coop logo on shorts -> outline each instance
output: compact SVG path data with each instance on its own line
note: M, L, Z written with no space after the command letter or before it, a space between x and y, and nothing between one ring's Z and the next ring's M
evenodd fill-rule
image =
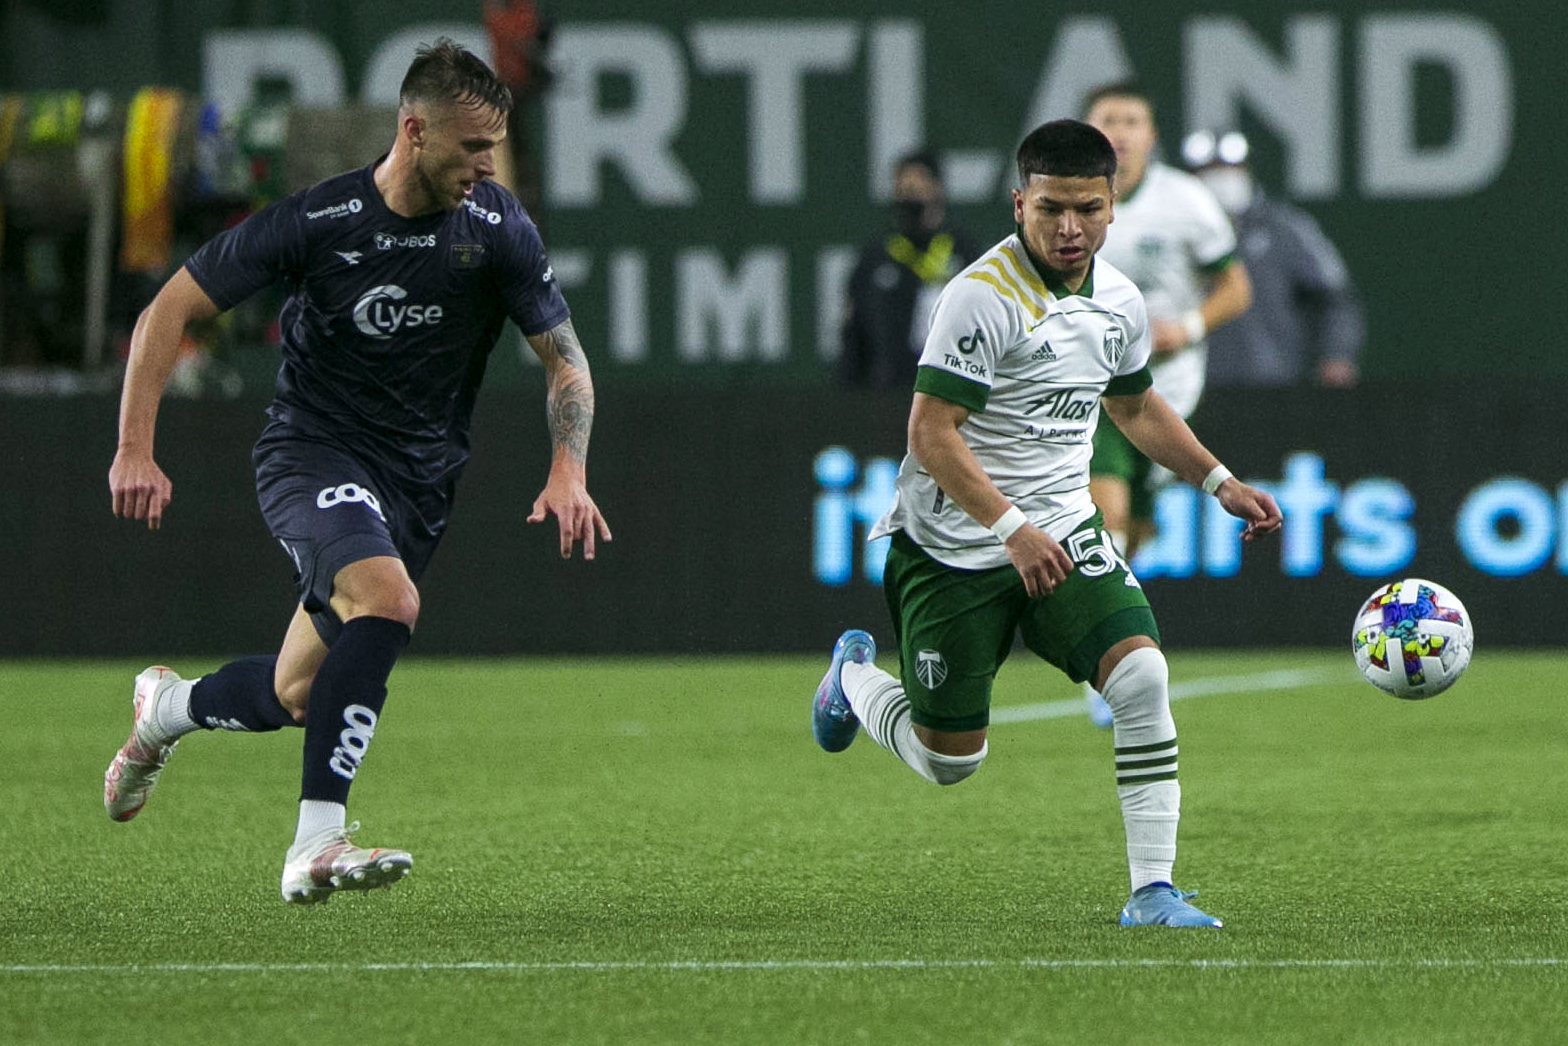
M1104 333L1103 342L1103 351L1108 362L1113 368L1119 364L1125 351L1125 335L1120 327L1113 325Z
M503 217L497 212L491 211L480 206L469 199L463 199L464 206L477 217L492 225L499 225Z
M307 220L315 220L321 218L336 218L359 213L363 206L362 201L357 197L341 203L332 204L318 210L305 212Z
M925 649L917 653L915 668L915 675L926 689L935 690L947 679L948 669L941 653L935 650Z
M320 491L316 500L317 508L328 509L341 504L363 503L385 521L377 498L371 491L354 483L346 483L333 487L327 487ZM294 550L289 549L292 556Z
M436 246L436 234L395 236L384 232L378 232L374 234L374 243L379 250L390 250L396 248L427 248Z
M342 712L346 727L340 733L339 741L329 762L330 769L342 778L352 781L356 775L373 734L377 721L377 714L367 707L359 704L351 704Z
M437 324L444 317L441 305L397 304L407 297L407 292L398 285L381 285L369 289L355 304L352 315L356 328L370 337L386 339L399 330Z

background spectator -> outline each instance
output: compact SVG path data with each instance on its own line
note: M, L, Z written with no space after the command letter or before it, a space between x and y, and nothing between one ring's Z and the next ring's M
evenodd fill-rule
M1339 253L1310 214L1268 195L1255 181L1249 163L1249 142L1239 131L1216 133L1205 130L1191 133L1182 146L1186 164L1209 187L1229 215L1236 229L1238 252L1251 278L1253 297L1249 310L1227 325L1210 332L1207 381L1216 386L1280 386L1312 381L1326 387L1348 387L1357 383L1359 358L1366 332L1362 307Z
M947 224L945 187L940 162L932 151L922 150L903 156L894 167L893 232L862 247L848 284L848 313L843 325L839 375L845 385L867 389L912 388L932 310L945 283L977 256L968 235Z

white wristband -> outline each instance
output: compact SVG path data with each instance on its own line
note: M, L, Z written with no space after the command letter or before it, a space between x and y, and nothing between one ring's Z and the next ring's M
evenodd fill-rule
M1221 463L1210 471L1201 484L1203 492L1208 495L1214 495L1223 482L1233 477L1233 473Z
M1181 320L1188 344L1194 344L1202 340L1208 329L1200 310L1195 308L1183 313Z
M1025 515L1016 505L1010 505L1008 509L991 524L989 529L994 533L1001 542L1005 543L1014 532L1027 522Z

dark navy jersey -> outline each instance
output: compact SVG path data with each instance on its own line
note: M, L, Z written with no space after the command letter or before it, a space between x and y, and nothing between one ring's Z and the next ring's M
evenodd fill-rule
M568 311L534 225L510 192L482 181L457 209L405 219L388 209L373 182L373 165L333 177L265 208L201 247L185 263L192 277L222 311L281 279L288 295L280 315L282 361L269 416L309 437L324 439L371 456L401 482L435 483L456 478L467 458L469 420L488 356L507 316L528 336L548 331L567 319Z

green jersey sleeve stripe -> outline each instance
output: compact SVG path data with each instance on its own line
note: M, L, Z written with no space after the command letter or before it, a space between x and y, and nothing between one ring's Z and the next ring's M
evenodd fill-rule
M966 408L972 411L984 411L990 390L987 386L934 367L922 365L918 368L914 388L915 392L921 392Z
M1228 253L1216 259L1200 266L1200 270L1206 275L1213 276L1228 268L1236 261L1235 253Z
M1112 396L1137 395L1153 385L1152 376L1147 366L1132 374L1116 376L1109 381L1103 394Z

